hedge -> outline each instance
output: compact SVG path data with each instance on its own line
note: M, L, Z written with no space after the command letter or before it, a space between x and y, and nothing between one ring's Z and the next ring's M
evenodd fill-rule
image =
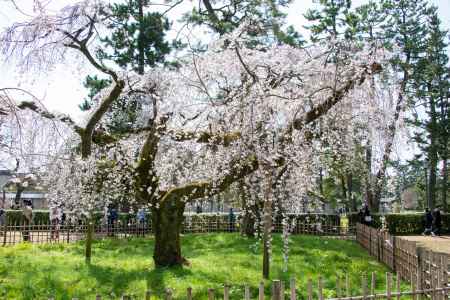
M402 235L416 235L421 234L424 230L424 213L394 213L390 214L384 214L386 227L391 234ZM450 214L441 214L442 222L442 233L450 233ZM373 221L371 226L375 228L381 228L381 217L384 215L378 214L372 214ZM357 213L353 213L349 215L349 224L353 225L359 222L360 217Z

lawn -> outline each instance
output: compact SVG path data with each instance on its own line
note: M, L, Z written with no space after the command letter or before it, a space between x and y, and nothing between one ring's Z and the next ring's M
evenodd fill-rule
M12 247L0 248L0 299L47 299L51 294L58 299L94 299L97 293L103 295L103 299L116 299L123 294L135 295L136 299L142 299L147 288L160 299L166 287L172 288L174 299L185 298L186 288L192 286L194 299L205 299L209 288L214 288L217 293L222 292L224 283L231 285L230 295L232 299L243 299L244 283L250 284L252 298L257 298L257 286L261 280L261 243L255 239L248 239L235 234L224 233L222 234L193 234L184 236L182 240L182 249L185 256L190 262L190 266L176 268L154 269L152 258L153 238L139 239L106 240L95 242L93 246L93 257L91 265L85 265L83 256L84 246L82 242L67 245L40 245L22 244ZM335 288L336 276L350 274L352 293L360 293L361 275L365 272L377 272L377 290L384 290L384 276L388 269L379 264L354 242L310 236L291 236L288 271L283 273L282 244L280 236L275 234L271 275L272 279L283 279L288 287L290 276L296 276L298 292L305 296L307 278L313 278L315 285L319 274L324 278L325 296L334 296L331 291ZM269 295L269 281L266 281L266 294Z

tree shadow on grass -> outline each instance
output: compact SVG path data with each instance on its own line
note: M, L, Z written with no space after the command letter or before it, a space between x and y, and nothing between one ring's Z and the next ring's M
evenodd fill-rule
M150 273L150 269L142 267L129 270L122 268L114 266L105 266L94 264L89 264L88 267L88 271L89 277L95 278L96 282L96 286L102 287L102 289L109 288L110 295L114 295L115 297L122 296L125 291L129 290L129 287L133 282L141 280L146 280Z
M147 283L147 290L150 290L152 294L156 296L161 299L165 299L164 295L165 295L167 288L171 288L168 283L170 277L171 280L185 280L185 278L192 275L192 271L188 268L180 266L175 267L159 268L154 268L148 272L146 277ZM182 293L185 291L179 291Z

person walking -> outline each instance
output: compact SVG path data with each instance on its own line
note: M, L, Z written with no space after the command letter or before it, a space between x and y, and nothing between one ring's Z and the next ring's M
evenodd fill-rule
M424 221L425 229L422 235L429 235L432 233L433 217L433 216L429 208L426 208L424 217Z
M363 211L364 219L364 223L365 225L370 226L372 222L372 217L370 213L370 211L367 205L364 208L364 213Z
M140 208L137 213L138 229L138 233L143 236L145 233L145 227L146 219L145 210L144 208Z
M229 211L229 217L228 215L229 221L228 219L229 223L229 230L230 232L234 232L235 230L235 223L236 219L233 211L233 208L230 208Z
M4 207L0 207L0 235L3 235L3 232L6 232L6 228L2 228L5 227L6 227L6 211L2 208Z
M59 234L61 218L61 211L58 206L55 206L51 208L50 212L51 232L51 238L52 240L56 240L59 239Z
M108 230L109 236L114 236L115 234L116 224L118 217L118 213L115 207L111 206L108 211Z
M30 227L32 223L33 217L33 212L32 205L31 201L28 200L24 200L23 203L22 211L24 218L22 233L23 239L25 241L29 241L30 239Z
M442 221L441 214L439 208L435 208L433 218L433 231L431 232L432 236L440 235L442 226Z

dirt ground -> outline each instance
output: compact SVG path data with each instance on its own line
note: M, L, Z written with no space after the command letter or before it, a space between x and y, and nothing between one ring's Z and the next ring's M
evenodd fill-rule
M403 238L407 240L419 242L417 243L422 246L435 251L438 252L450 254L450 236L438 236L434 237L430 236L401 236L401 238Z

